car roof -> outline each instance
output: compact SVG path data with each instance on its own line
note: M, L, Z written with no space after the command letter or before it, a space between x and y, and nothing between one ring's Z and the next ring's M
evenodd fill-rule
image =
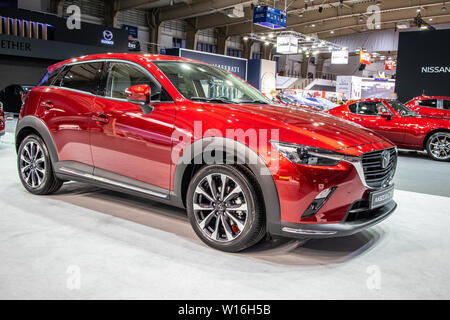
M136 62L142 64L142 62L161 61L177 61L192 62L203 63L203 62L185 58L174 56L157 54L127 53L103 53L99 54L87 55L65 60L52 65L48 67L48 71L51 72L56 69L67 64L78 62L82 62L94 60L107 60L109 59L114 60L114 59L131 61Z
M438 96L430 96L422 95L424 96L420 96L413 99L411 100L416 100L433 99L450 99L450 97Z
M374 98L370 98L372 99L365 99L353 100L347 103L347 104L351 104L361 102L388 102L393 100L391 99Z

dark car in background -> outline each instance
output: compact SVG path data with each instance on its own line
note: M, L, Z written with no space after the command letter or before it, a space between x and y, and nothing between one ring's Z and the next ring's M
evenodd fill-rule
M33 86L25 85L11 84L0 91L0 102L3 104L4 112L8 113L19 114L22 104L22 99L23 95L27 93Z

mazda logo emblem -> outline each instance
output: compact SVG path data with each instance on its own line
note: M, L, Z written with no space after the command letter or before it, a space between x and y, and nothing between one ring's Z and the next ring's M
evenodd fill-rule
M108 30L104 30L103 33L103 37L104 39L109 41L113 39L113 34L112 32Z
M391 156L389 151L388 150L384 150L381 156L381 163L382 169L386 169L388 166L390 162Z

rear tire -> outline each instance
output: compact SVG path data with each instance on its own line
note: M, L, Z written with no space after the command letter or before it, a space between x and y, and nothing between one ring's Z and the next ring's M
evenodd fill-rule
M55 177L51 161L48 150L43 140L38 136L33 134L26 137L21 143L18 150L18 155L17 159L18 171L21 182L27 191L33 194L40 195L44 195L51 194L57 191L61 188L63 181Z
M242 166L216 165L209 165L202 168L191 180L187 193L187 211L190 222L195 232L204 243L216 249L228 252L239 252L259 242L265 235L265 216L260 195L258 184L253 174L246 168Z
M438 132L429 137L427 142L426 147L428 154L433 160L437 161L446 162L450 161L450 133L446 132Z

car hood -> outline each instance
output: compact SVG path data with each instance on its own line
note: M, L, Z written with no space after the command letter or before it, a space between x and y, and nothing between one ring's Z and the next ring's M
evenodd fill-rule
M242 128L238 125L235 129L246 129L243 125L245 122L247 128L259 129L278 129L279 139L281 141L306 145L331 150L343 150L364 145L374 144L387 141L386 139L378 135L372 131L352 122L335 117L329 114L300 107L277 105L231 104L229 105L217 104L204 104L204 107L208 110L222 114L225 118L237 120L236 124L241 122ZM367 152L366 148L361 152ZM389 147L393 145L388 142ZM274 140L273 135L270 139ZM382 147L386 147L385 143Z

